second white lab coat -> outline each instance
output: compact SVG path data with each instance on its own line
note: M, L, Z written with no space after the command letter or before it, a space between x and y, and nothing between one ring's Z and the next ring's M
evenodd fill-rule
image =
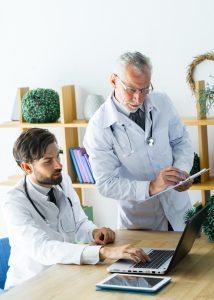
M81 207L77 196L72 186L71 181L67 174L63 174L62 189L57 185L54 192L57 202L57 206L49 201L47 196L39 191L32 183L27 176L27 186L29 194L39 211L47 218L45 222L27 198L23 185L23 179L7 194L3 207L3 211L7 226L9 239L11 247L11 253L9 261L9 267L5 288L9 288L18 284L30 278L50 266L57 263L68 264L74 264L87 263L94 264L99 261L99 254L100 246L90 246L82 243L89 243L93 241L92 232L96 227L92 222L88 220ZM72 209L67 198L71 199L73 208Z
M187 132L176 112L169 97L165 94L154 92L146 96L145 103L146 118L145 127L145 132L135 123L124 114L119 112L115 106L111 95L92 117L87 128L84 140L84 145L89 155L90 160L93 172L99 192L104 196L118 200L120 217L118 227L123 228L135 229L140 228L158 230L167 230L168 219L174 230L183 230L184 226L184 214L187 209L191 208L191 203L187 192L179 192L172 190L150 199L148 191L150 182L157 177L161 169L165 168L172 165L189 173L193 163L193 152ZM152 135L154 139L154 146L149 146L146 141L151 132L152 125ZM152 114L152 123L150 117L150 111Z

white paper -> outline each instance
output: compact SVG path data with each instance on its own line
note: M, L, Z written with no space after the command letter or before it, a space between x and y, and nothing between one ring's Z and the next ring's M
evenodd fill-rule
M193 181L193 179L201 175L210 170L210 168L205 168L196 173L190 176L186 179L172 186L170 186L162 191L153 195L152 196L147 199L149 199L161 194L166 192L172 189L174 189L174 188L189 182L192 181Z

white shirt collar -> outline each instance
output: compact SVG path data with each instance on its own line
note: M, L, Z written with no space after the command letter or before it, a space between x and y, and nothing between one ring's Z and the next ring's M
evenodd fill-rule
M50 190L50 188L44 187L33 182L29 176L28 175L28 179L34 188L39 192L45 196L47 196L47 195Z

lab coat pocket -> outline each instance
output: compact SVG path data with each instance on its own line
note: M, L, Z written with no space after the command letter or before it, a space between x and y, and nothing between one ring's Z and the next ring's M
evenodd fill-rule
M70 215L65 214L60 221L62 229L65 233L74 232L75 232L75 223L73 217L69 214Z
M162 158L168 157L169 159L171 152L171 148L170 146L168 133L167 128L163 128L163 129L156 131L156 133L154 139L155 139L154 150L156 157L158 157L160 160L160 156Z
M122 125L122 130L119 128L115 129L113 133L113 141L114 149L117 155L119 156L126 157L130 156L133 152L133 149L130 138L128 135L126 127L123 127Z
M61 227L62 233L63 231L64 241L67 242L75 242L75 224L73 218L70 216L64 216L64 218L60 220Z

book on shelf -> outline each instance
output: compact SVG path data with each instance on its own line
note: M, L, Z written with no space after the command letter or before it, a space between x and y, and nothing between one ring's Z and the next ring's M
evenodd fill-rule
M82 158L83 162L88 174L90 179L90 183L95 183L95 181L93 175L94 174L92 174L86 159L85 155L82 155Z
M69 150L71 158L73 162L74 167L75 169L80 183L83 183L83 181L80 170L79 169L75 156L73 150L73 148L70 148Z
M85 153L84 156L88 164L90 171L93 177L93 174L90 162L89 161L89 157L87 153Z
M72 160L79 179L80 181L79 175L81 176L82 181L79 182L83 183L95 183L95 182L91 169L90 164L89 166L88 156L86 152L85 148L75 147L71 147L70 150ZM77 173L79 172L79 174Z
M90 183L90 180L86 170L82 159L82 155L80 149L81 148L76 148L72 151L74 151L74 154L78 164L78 166L80 170L84 183Z

